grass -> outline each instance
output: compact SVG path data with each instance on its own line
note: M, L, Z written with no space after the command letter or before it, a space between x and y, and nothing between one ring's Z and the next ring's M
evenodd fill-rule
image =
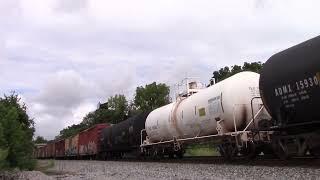
M195 145L189 145L186 150L185 156L220 156L220 154L218 150L213 146L209 144L197 144Z
M40 171L46 174L47 172L48 174L48 169L52 168L53 166L54 168L54 160L50 159L52 160L41 161L37 161L37 165L35 170Z

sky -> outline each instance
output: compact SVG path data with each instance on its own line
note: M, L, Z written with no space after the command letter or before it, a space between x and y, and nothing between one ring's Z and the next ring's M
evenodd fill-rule
M244 0L240 1L234 0L121 0L114 1L102 0L0 0L0 95L8 94L12 91L16 91L27 105L29 116L35 119L36 135L42 135L47 139L52 139L64 128L75 123L79 123L88 112L95 110L99 102L104 102L111 96L117 94L125 94L129 100L133 99L135 88L153 82L164 83L171 86L188 76L197 77L204 83L208 83L213 71L217 70L225 66L240 65L244 62L265 61L275 53L319 35L320 29L319 14L320 0Z

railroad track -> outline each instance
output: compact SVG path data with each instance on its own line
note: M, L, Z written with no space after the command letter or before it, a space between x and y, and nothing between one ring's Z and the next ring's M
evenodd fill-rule
M213 164L217 165L218 164L225 165L229 164L232 165L236 165L259 166L268 166L272 167L277 166L282 167L280 166L297 167L316 168L320 168L320 159L316 159L312 157L307 156L305 157L294 157L290 159L286 160L281 160L276 158L272 158L258 157L256 159L252 160L241 159L237 159L230 161L226 161L223 157L219 156L190 156L180 159L172 159L168 158L158 159L138 159L130 157L128 157L120 159L111 159L108 161L117 161L140 162L147 162L170 163L182 163L205 164Z

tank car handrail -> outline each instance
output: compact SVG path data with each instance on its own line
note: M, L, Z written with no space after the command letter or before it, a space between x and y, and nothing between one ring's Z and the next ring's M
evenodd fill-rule
M253 100L257 99L261 99L263 98L259 96L255 96L257 97L253 97L251 100L251 104L250 102L251 106L251 113L253 121L253 127L256 128L255 124L255 120L253 106Z
M176 141L187 141L189 140L200 139L214 137L221 136L221 137L225 135L214 134L216 135L201 136L199 137L186 138L180 139L176 139ZM145 144L141 144L141 147L146 146L161 144L170 143L174 142L173 138L172 140L165 141L154 143Z
M249 127L252 124L250 123L254 123L254 119L258 116L263 109L264 108L263 104L262 106L258 111L256 114L254 114L253 109L253 99L262 98L260 97L255 97L251 99L251 106L252 118L251 120L245 128L244 130L240 131L237 130L236 119L235 114L235 110L236 106L247 106L247 104L234 104L233 111L233 118L234 128L234 132L231 133L236 134L237 134L241 133L246 132ZM255 128L255 125L254 126Z
M143 139L143 132L146 132L146 129L142 129L141 132L140 136L141 134L141 145L142 145L144 140Z
M230 132L222 134L223 135L218 134L202 136L198 137L186 138L180 139L176 139L176 141L184 141L200 139L216 137L233 136L237 135L238 134L246 133L250 133L250 131L237 131L239 132L234 133L236 132ZM165 141L153 143L145 144L141 144L140 147L155 145L163 144L167 143L171 143L174 142L173 138L172 140Z
M259 115L262 110L263 110L264 106L262 106L259 110L254 116L248 124L243 131L246 131L247 129L251 124L252 122L253 124L254 119Z

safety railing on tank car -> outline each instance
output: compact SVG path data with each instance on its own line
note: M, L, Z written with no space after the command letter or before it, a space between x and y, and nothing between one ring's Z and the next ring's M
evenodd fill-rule
M257 113L254 112L253 101L257 99L261 99L261 97L253 97L251 100L250 104L251 112L251 117L252 117L248 124L246 126L242 131L238 131L237 129L236 120L236 116L235 114L236 110L235 110L237 106L248 106L245 104L236 104L234 105L233 114L234 132L232 133L234 137L240 134L249 133L247 132L253 133L253 137L258 134L258 137L259 141L261 140L260 133L256 131L256 126L255 121L256 119L260 114L264 108L264 105L261 103L256 103L259 104L261 106L257 112ZM248 129L252 124L253 126L252 130L248 131ZM237 142L237 137L236 140ZM237 143L238 145L238 142Z
M261 97L255 97L253 98L252 98L251 102L250 106L251 104L251 113L252 117L248 124L247 125L243 130L239 131L238 130L236 123L236 107L243 106L247 106L247 104L235 104L233 108L233 115L234 131L235 133L240 132L240 133L243 132L247 131L247 130L250 126L251 125L253 124L253 128L257 128L255 126L255 120L260 114L264 108L263 104L259 103L257 103L261 105L261 106L257 112L258 113L254 113L253 102L254 99L257 99Z
M257 99L263 99L259 96L255 97L254 96L251 100L251 112L253 123L254 128L256 128L255 124L255 120L253 106L253 101ZM262 103L262 107L265 107L263 105Z

